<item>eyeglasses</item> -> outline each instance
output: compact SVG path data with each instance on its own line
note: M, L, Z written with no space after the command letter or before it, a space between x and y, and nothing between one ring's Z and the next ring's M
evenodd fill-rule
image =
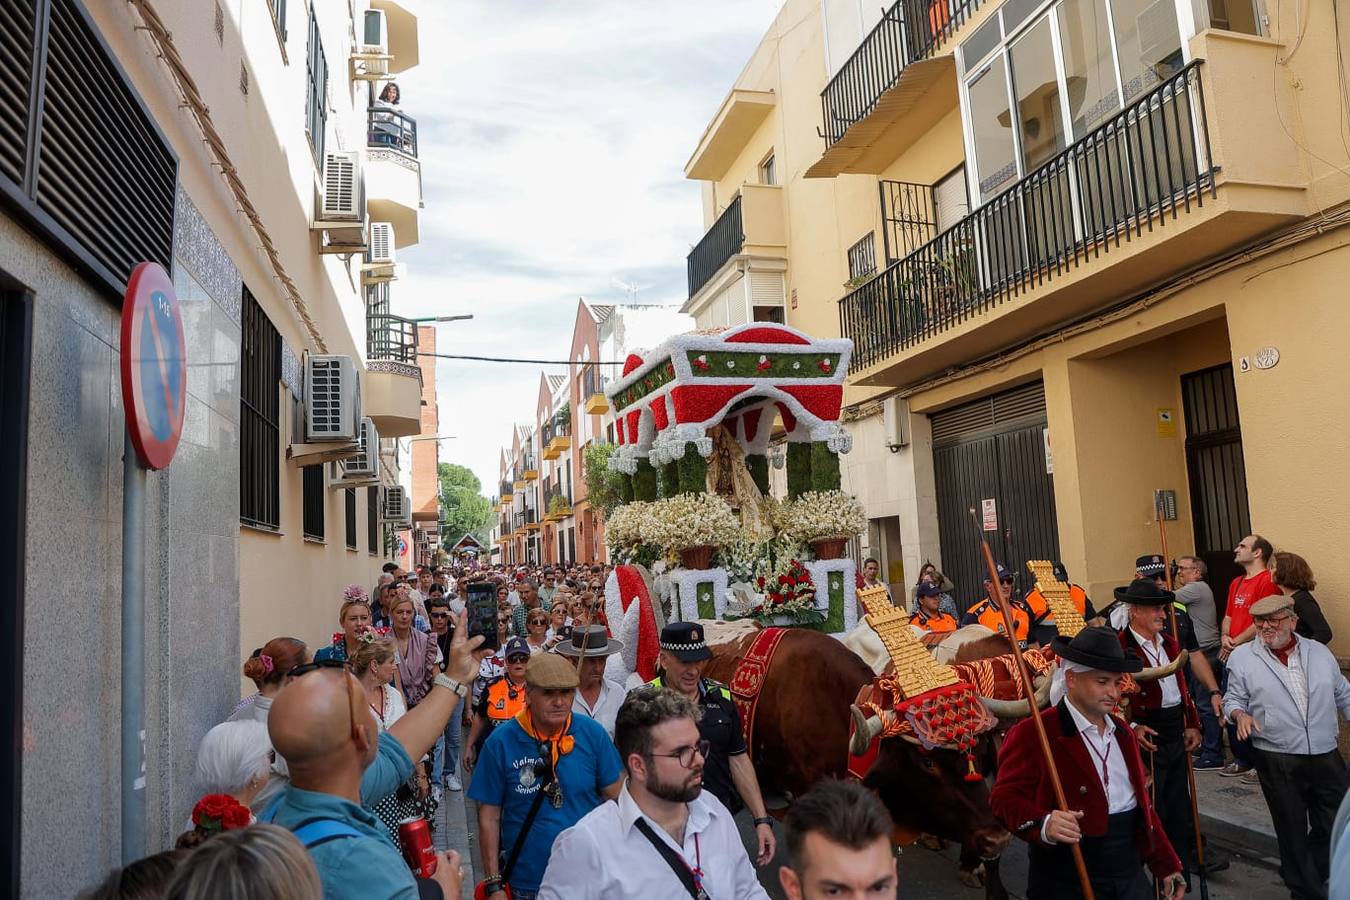
M1254 623L1258 628L1267 627L1276 627L1282 622L1291 618L1291 616L1287 614L1271 617L1254 617Z
M706 760L710 747L710 741L705 739L697 741L694 745L680 747L669 753L652 753L651 756L677 759L682 767L687 769L693 767L695 753Z
M507 664L527 664L530 659L530 655L520 654L514 654L506 659Z
M357 690L361 690L360 682L350 672L345 662L331 659L325 659L299 665L292 668L286 673L289 678L298 678L320 669L339 669L344 672L349 704L349 714L351 734L355 740L361 733L361 724L357 717L357 705L352 694L352 688L354 683Z
M431 619L444 619L449 618L449 614L442 612L437 612L431 613L429 615Z

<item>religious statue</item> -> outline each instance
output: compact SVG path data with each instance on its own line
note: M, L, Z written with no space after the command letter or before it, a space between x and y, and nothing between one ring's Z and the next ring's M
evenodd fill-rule
M774 538L774 529L767 511L767 503L745 463L745 454L739 442L726 427L720 424L713 427L708 434L713 440L713 452L708 462L707 491L722 496L738 512L748 536L756 540L766 540Z

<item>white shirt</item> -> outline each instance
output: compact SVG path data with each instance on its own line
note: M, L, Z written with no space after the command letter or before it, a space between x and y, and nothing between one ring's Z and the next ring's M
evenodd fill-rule
M624 784L617 801L603 803L557 837L537 896L539 900L689 900L687 890L661 854L635 825L639 817L646 819L655 834L682 855L691 869L701 868L705 893L717 900L768 900L768 895L760 885L730 812L707 790L690 803L683 846L678 845L661 827L643 815Z
M1122 750L1115 736L1117 725L1112 716L1105 716L1106 730L1104 736L1092 722L1078 710L1071 701L1065 700L1065 706L1069 711L1107 796L1108 815L1131 811L1137 807L1137 800ZM1041 830L1042 841L1053 843L1046 834L1045 829L1049 819L1047 815Z
M1156 636L1150 641L1130 627L1129 632L1145 654L1146 667L1159 667L1167 665L1171 660L1164 647L1161 635ZM1177 707L1181 702L1180 687L1176 676L1170 676L1158 681L1161 691L1161 708Z
M572 708L574 713L584 714L594 719L605 728L608 735L613 738L617 713L627 695L623 687L606 678L602 678L600 692L594 707L588 706L580 689L576 691Z

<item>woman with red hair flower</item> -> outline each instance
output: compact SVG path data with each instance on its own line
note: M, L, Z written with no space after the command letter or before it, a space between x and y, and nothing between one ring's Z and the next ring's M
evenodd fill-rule
M273 773L272 768L276 758L266 726L254 720L221 723L206 733L198 749L194 783L203 798L194 805L189 830L204 838L226 828L246 826L254 820L252 808L263 809L285 781Z

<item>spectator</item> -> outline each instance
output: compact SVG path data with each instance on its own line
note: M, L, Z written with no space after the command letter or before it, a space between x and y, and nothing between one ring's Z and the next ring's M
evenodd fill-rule
M437 643L427 634L413 627L415 616L415 602L401 591L391 609L393 625L392 635L397 651L397 668L407 708L415 707L427 693L438 670L436 663L438 651Z
M456 773L461 751L462 736L463 700L460 700L450 717L442 735L433 751L433 768L431 776L433 787L442 785L450 791L461 791L462 785ZM454 634L448 602L444 597L433 595L428 602L428 607L433 637L438 647L437 671L443 671L450 658L450 645Z
M505 663L504 673L489 681L473 706L474 715L464 754L465 771L471 770L488 736L498 727L515 718L525 707L525 670L531 656L527 643L521 638L513 637L506 642L502 652Z
M220 833L204 843L179 865L163 896L165 900L322 900L323 888L316 867L302 844L286 829L273 825L262 824Z
M1281 593L1271 582L1269 566L1274 547L1264 538L1255 534L1244 537L1234 550L1234 561L1244 569L1244 574L1234 579L1230 584L1225 612L1220 629L1221 650L1220 659L1226 662L1236 647L1252 640L1256 633L1249 608L1260 599ZM1250 742L1238 736L1236 726L1230 719L1227 730L1233 761L1219 771L1223 777L1243 777L1244 783L1255 784L1258 776L1251 764ZM1219 685L1225 694L1229 687L1225 681Z
M569 611L571 619L571 624L574 629L591 624L590 612L585 600L580 596L573 596L569 602L570 604Z
M540 607L540 599L536 583L528 579L517 582L516 593L520 602L513 607L512 633L518 636L525 637L527 633L527 617L530 612Z
M113 871L98 886L80 894L78 900L162 900L164 892L177 869L192 852L186 849L172 849L143 858Z
M1223 684L1225 664L1220 657L1221 647L1215 603L1211 589L1205 581L1207 567L1203 560L1193 556L1185 556L1178 561L1175 598L1177 603L1183 604L1190 619L1197 647L1207 663L1217 684ZM1225 767L1222 734L1222 717L1213 710L1212 698L1217 695L1203 685L1197 673L1196 666L1188 666L1189 674L1188 684L1201 720L1202 742L1198 756L1193 761L1194 769L1200 771L1217 771Z
M579 685L573 704L573 712L583 714L599 722L612 739L614 733L616 715L626 696L623 686L604 677L608 657L623 651L623 642L609 638L605 627L596 625L573 630L570 640L557 647L556 653L578 660Z
M353 900L373 897L419 900L419 886L376 816L362 806L388 795L411 776L413 767L409 754L418 758L432 746L477 667L473 651L482 639L468 640L461 617L451 647L451 660L446 674L437 677L434 689L421 703L383 734L368 706L362 685L337 662L314 662L291 672L294 678L277 697L267 724L274 746L287 761L292 782L263 818L293 830L310 852L323 883L325 900ZM461 873L457 853L441 853L433 880L447 898L461 895Z
M895 896L898 885L897 865L891 842L892 819L876 794L855 781L828 781L818 783L792 805L787 815L785 840L789 863L779 869L779 881L789 900L813 900L830 897Z
M550 624L547 634L548 639L562 640L570 637L570 628L571 622L566 601L555 601L550 608Z
M376 594L376 603L372 610L372 626L381 629L388 629L392 627L392 610L394 602L398 599L399 593L402 586L398 579L381 585Z
M1335 658L1323 644L1296 636L1297 617L1291 597L1279 595L1261 599L1247 607L1259 633L1259 640L1239 645L1228 660L1229 681L1223 706L1240 739L1249 739L1259 781L1276 833L1281 859L1281 875L1293 897L1325 898L1329 867L1329 840L1337 810L1347 789L1346 766L1338 751L1339 716L1350 720L1350 687Z
M556 578L556 574L553 568L549 567L544 569L542 575L542 582L538 589L539 597L542 605L547 605L551 603L553 597L557 590Z
M548 643L549 615L541 608L535 608L528 611L525 621L526 633L526 640L532 654L553 648Z
M859 575L859 588L875 588L879 587L885 590L887 598L891 600L891 593L888 585L878 579L880 564L876 558L870 557L864 560Z
M1292 597L1297 618L1296 635L1328 645L1334 635L1311 591L1317 586L1309 565L1302 557L1292 552L1280 551L1273 554L1270 565L1272 584L1285 596Z
M314 662L332 661L345 662L360 644L363 637L372 627L372 618L369 604L363 600L346 600L340 608L339 623L342 631L334 635L330 646L319 649L314 656Z
M236 709L228 721L253 720L265 723L273 700L283 685L286 672L295 667L309 661L307 645L298 639L287 637L279 637L271 640L244 662L243 674L254 682L259 690L251 702Z
M578 681L575 669L559 654L546 653L533 656L526 669L526 708L495 730L486 742L467 795L478 804L479 835L484 872L483 889L489 899L509 883L514 900L534 900L555 838L602 802L618 796L622 771L617 753L601 726L591 719L570 713Z
M194 777L194 786L199 795L227 794L252 811L265 809L270 802L285 786L283 778L275 778L272 769L275 756L265 723L253 720L221 723L208 731L198 748ZM190 831L194 826L190 821L187 826Z
M709 896L724 900L768 900L743 847L732 815L712 794L701 789L708 744L700 736L696 722L700 712L690 699L673 691L643 685L627 696L618 712L614 738L628 778L618 792L617 804L603 803L557 837L538 893L541 900L597 900L613 898Z
M364 643L349 660L349 667L361 684L369 707L375 716L381 731L386 731L408 711L403 694L390 683L395 665L395 646L392 638L381 638ZM406 818L417 816L421 811L419 804L429 795L429 787L424 767L418 762L409 781L387 795L376 799L371 808L384 823L395 846L401 850L401 841L398 832L398 824Z

